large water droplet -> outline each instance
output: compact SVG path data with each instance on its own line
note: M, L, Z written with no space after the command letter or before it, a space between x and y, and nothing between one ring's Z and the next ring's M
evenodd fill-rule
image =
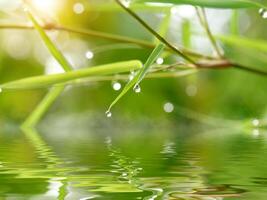
M133 89L136 93L140 93L141 91L141 87L139 85L135 85Z
M259 13L262 17L262 18L266 19L267 17L267 10L263 8L261 8L260 10L259 8Z
M105 113L108 118L112 117L112 113L108 110L109 111L105 111L107 112Z

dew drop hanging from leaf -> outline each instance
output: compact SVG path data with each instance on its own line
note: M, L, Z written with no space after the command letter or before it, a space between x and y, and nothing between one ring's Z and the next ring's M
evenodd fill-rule
M112 113L108 110L109 111L106 111L105 115L106 113L106 117L111 118L112 117Z
M141 91L141 87L139 85L135 85L133 90L134 90L135 93L140 93Z
M260 14L262 18L266 19L267 17L267 10L263 8L262 8L260 9L259 10L259 14Z

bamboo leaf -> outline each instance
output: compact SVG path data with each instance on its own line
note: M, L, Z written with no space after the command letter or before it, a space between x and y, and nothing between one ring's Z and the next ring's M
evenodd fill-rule
M179 5L182 4L187 4L195 6L199 6L217 8L246 8L265 7L266 9L267 3L262 1L263 0L135 0L134 2L140 3L140 2L144 3L149 2L173 4Z
M55 87L50 90L49 92L39 104L33 111L23 124L23 126L31 127L35 126L49 108L57 98L63 91L64 90L64 86L58 86L60 87ZM43 41L51 53L54 57L60 64L62 68L66 71L71 71L72 69L71 65L70 65L61 52L60 52L47 35L43 29L38 23L37 21L27 8L26 10L28 16L34 25L35 29L37 30Z
M27 13L31 21L32 21L35 28L38 32L46 46L57 61L58 61L65 71L71 71L72 69L71 65L69 63L63 55L53 43L49 37L47 35L44 30L39 24L37 21L29 11L27 11Z
M236 36L217 36L222 42L225 53L225 57L231 61L232 62L236 64L242 65L250 68L253 69L261 70L267 72L267 60L266 56L267 52L267 42L263 40L250 39L248 38Z
M138 72L137 75L135 75L133 79L129 81L123 89L122 91L110 105L107 112L107 116L111 116L110 110L132 87L136 88L145 76L147 73L150 67L155 61L163 50L165 46L164 44L160 43L160 44L156 46L156 47L152 52L144 65Z
M142 67L142 63L140 61L136 60L130 60L132 61L127 61L97 66L84 69L67 72L58 74L46 75L32 77L18 80L11 82L6 83L0 86L3 89L30 89L35 88L46 87L61 83L63 83L69 81L86 77L95 76L107 75L120 73L127 72L131 70L134 70L139 69Z
M139 71L137 75L137 79L138 78L135 84L135 86L139 85L140 83L143 79L147 73L151 66L156 60L158 57L163 51L165 47L165 45L161 43L159 44L158 44L152 52L144 65Z

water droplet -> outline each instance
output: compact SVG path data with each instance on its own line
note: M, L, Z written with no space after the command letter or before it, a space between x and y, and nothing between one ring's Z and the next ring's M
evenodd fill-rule
M188 85L186 88L186 94L191 97L195 96L197 93L198 88L194 85Z
M158 58L156 61L156 63L160 65L164 63L164 59L162 58Z
M174 109L174 105L172 103L168 102L164 104L163 107L164 111L168 113L174 112L173 111Z
M1 87L0 89L0 93L3 91Z
M91 51L87 51L85 54L86 58L90 60L91 59L94 57L94 53Z
M117 91L121 89L121 84L118 82L114 82L112 86L115 91Z
M260 10L259 8L259 13L262 17L262 18L266 19L267 17L267 10L263 8L261 8Z
M127 173L122 173L122 177L123 175L124 177L128 175Z
M107 112L105 113L108 118L112 117L112 113L108 110L109 111L105 111Z
M137 93L140 93L141 91L141 87L139 85L135 85L133 90Z
M76 14L82 14L83 13L85 9L83 4L81 3L75 3L73 6L73 12Z
M128 8L129 6L130 8L131 0L121 0L121 2L124 6Z
M28 12L29 10L30 9L26 6L24 6L23 9L24 12Z
M129 81L130 81L134 78L135 74L135 71L130 71L129 77Z
M258 137L260 134L259 129L254 129L252 133L254 137Z
M171 9L171 14L175 17L181 17L187 19L193 19L191 18L195 17L196 13L195 8L193 6L189 5L183 5L179 6L173 6Z
M260 123L258 119L253 119L252 121L252 125L256 127L259 126Z

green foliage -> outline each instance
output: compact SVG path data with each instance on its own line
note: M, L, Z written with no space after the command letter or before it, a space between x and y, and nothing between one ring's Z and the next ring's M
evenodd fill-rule
M133 79L128 82L122 91L117 97L111 104L109 107L107 112L110 112L111 108L125 95L134 85L134 89L138 89L140 83L148 72L148 71L152 65L158 57L162 52L165 46L161 43L159 44L158 44L152 52L144 65L137 73L133 78Z
M58 86L60 87L55 87L51 89L51 90L44 98L41 102L24 122L23 126L30 127L35 126L41 118L53 103L57 98L63 91L64 90L64 86ZM46 46L55 59L59 62L62 68L66 71L71 71L72 69L71 65L68 62L63 55L53 43L49 37L48 37L43 28L39 25L37 21L34 17L30 12L30 11L26 10L27 13L35 28L38 32Z
M135 0L135 2L148 2L167 3L177 4L179 5L184 4L188 4L196 6L210 7L215 8L234 8L232 9L241 8L249 8L262 7L266 7L266 3L262 3L264 2L260 0Z
M261 70L267 72L266 68L267 64L266 53L267 55L267 42L263 40L259 40L247 38L239 36L218 36L224 45L225 57L234 63L241 65L243 65L252 69L256 69Z
M120 73L127 72L131 70L135 70L141 68L142 64L139 60L133 60L131 61L120 62L97 66L88 68L64 73L48 75L37 76L23 79L14 81L2 85L1 88L6 89L26 89L39 88L52 86L56 84L63 83L65 82L92 76L97 76L115 74Z

